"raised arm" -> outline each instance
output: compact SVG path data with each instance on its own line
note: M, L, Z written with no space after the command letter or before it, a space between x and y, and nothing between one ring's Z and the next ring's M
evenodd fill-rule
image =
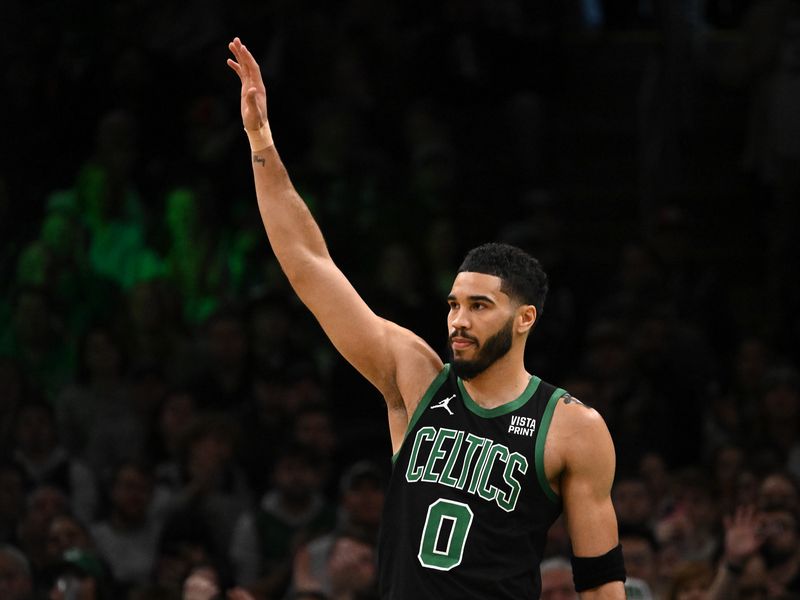
M615 470L615 454L612 439L600 414L568 395L558 401L548 436L545 453L545 470L553 486L562 496L565 519L575 558L573 566L577 581L579 577L578 563L584 564L584 571L595 574L619 572L618 541L617 521L610 494ZM624 581L612 581L580 591L581 600L625 600Z
M410 414L419 398L441 368L441 361L426 343L412 333L375 315L332 261L321 232L306 205L293 186L273 143L267 115L266 92L258 64L238 37L228 45L235 59L226 61L241 79L241 111L244 126L251 143L253 172L259 209L266 232L274 253L293 288L303 302L313 313L339 352L361 373L382 392L391 408L401 408Z

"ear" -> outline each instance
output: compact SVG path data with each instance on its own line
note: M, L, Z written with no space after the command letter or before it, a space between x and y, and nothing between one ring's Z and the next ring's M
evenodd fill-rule
M522 305L518 308L517 315L516 332L522 334L526 334L531 330L537 318L537 311L534 305Z

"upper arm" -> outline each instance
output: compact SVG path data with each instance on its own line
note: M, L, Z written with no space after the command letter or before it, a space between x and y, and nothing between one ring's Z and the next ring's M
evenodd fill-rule
M302 274L293 281L293 285L300 298L314 315L337 350L390 401L395 397L402 397L407 409L409 404L416 402L442 367L440 358L422 339L408 330L378 316L373 312L329 257L312 257Z
M564 516L574 555L582 557L593 557L600 556L617 546L619 542L616 516L611 499L611 490L615 469L615 453L611 437L604 421L597 411L577 402L565 403L562 398L556 407L546 449L546 463L553 471L551 479L557 481L563 504ZM581 598L624 598L623 582L612 582L582 593Z

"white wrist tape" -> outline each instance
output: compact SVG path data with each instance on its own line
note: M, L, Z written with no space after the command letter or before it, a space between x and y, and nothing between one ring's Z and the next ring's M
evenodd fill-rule
M253 130L245 129L246 135L247 133L252 153L266 149L274 144L268 121L265 121L258 130Z

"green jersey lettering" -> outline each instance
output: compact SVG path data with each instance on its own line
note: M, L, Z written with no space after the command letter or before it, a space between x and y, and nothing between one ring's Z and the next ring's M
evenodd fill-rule
M484 438L470 434L466 434L466 440L468 445L464 460L462 467L462 471L459 477L456 487L459 489L463 489L470 471L471 464L477 449L482 447L486 444L487 440Z
M498 457L505 463L508 458L509 452L507 448L500 444L494 444L490 449L484 466L482 472L477 490L480 497L487 501L491 501L495 499L499 491L497 487L493 485L487 487L488 481L495 461Z
M436 436L436 431L434 427L427 426L420 429L417 433L409 460L406 475L406 479L409 483L413 483L419 481L423 473L423 466L415 466L421 444L426 439L431 442Z
M524 456L514 451L508 458L503 476L504 481L509 485L512 491L506 492L501 490L497 497L497 505L508 513L514 510L521 490L521 485L518 480L514 478L514 470L517 469L522 475L526 474L528 467L528 461Z
M432 483L438 482L439 478L439 474L434 471L434 464L439 460L443 458L447 455L446 451L442 449L445 440L455 438L457 433L455 430L441 428L437 432L433 447L428 457L422 477L422 481Z
M458 482L455 478L451 477L452 470L457 458L465 435L463 431L458 431L454 443L447 461L440 477L439 482L450 487L456 487Z

